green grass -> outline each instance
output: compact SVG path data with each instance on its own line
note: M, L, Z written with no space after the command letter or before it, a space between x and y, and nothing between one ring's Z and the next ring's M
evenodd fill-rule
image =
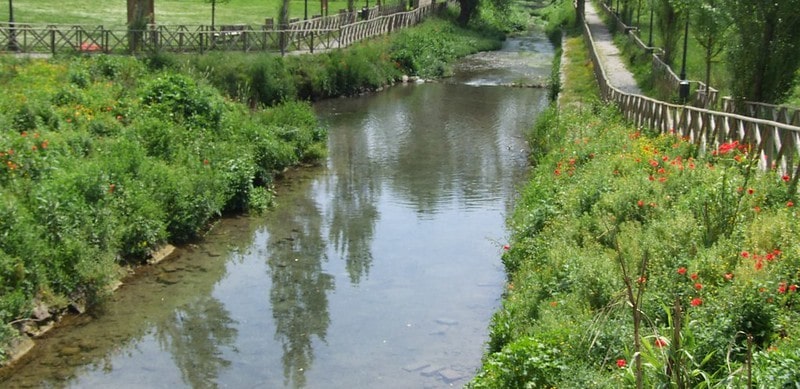
M757 155L735 146L702 156L694 144L672 134L652 134L625 121L615 107L592 102L575 107L575 101L590 97L591 88L583 89L591 72L580 37L566 39L565 81L560 110L552 107L542 114L530 134L536 163L508 221L511 237L502 258L509 279L501 307L492 318L488 348L482 368L467 388L548 387L634 388L637 378L636 355L644 360L640 370L643 387L673 387L679 373L686 387L746 386L751 378L754 387L789 387L800 381L796 367L800 360L797 325L800 283L800 243L796 238L800 225L796 209L797 189L788 176L756 170ZM632 306L644 316L638 334L634 329ZM634 349L634 338L641 342L640 353ZM682 321L676 323L675 312L680 310ZM641 289L642 298L632 297Z
M595 79L593 65L589 56L584 40L582 36L569 36L564 43L564 48L569 54L569 59L561 66L567 81L562 87L560 101L564 104L575 104L579 105L588 102L595 101L598 99L599 89Z
M113 26L125 26L127 19L126 0L87 0L79 2L70 2L65 6L64 1L52 0L14 0L14 20L19 23L78 24ZM280 0L232 0L226 4L218 4L216 11L216 24L245 24L260 25L264 23L264 18L277 17ZM156 12L156 22L160 24L184 24L188 25L211 24L211 5L201 0L157 0L155 4ZM290 17L303 18L305 2L301 0L291 0ZM348 2L339 0L329 1L329 14L333 15L341 9L346 9ZM308 11L309 17L320 13L320 1L308 1ZM0 12L0 20L8 21L8 8L5 2ZM365 3L356 2L356 8L364 7Z

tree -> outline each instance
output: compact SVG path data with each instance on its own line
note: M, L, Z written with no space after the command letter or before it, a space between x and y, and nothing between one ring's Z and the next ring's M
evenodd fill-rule
M797 16L800 0L726 0L726 9L732 21L731 44L727 51L727 62L730 68L732 92L737 101L746 100L773 104L782 102L788 95L793 86L796 72L800 66L800 20Z
M143 46L143 41L144 31L147 27L147 23L155 23L154 4L154 0L127 0L127 7L128 30L129 50L133 52L139 51Z
M278 12L278 24L281 31L279 35L279 43L281 51L281 54L283 54L286 47L288 45L286 31L289 27L289 12L290 0L281 0L280 6Z
M725 34L730 24L730 20L727 15L720 6L720 0L700 0L691 11L692 17L693 34L699 45L704 49L703 56L705 67L705 75L704 82L709 88L711 84L711 77L712 63L723 51L725 47Z
M575 5L576 17L576 21L581 22L583 21L583 17L585 9L585 0L576 0Z
M662 60L669 65L673 65L681 32L680 14L678 8L674 5L672 0L655 0L656 28L662 39L662 47L664 51Z
M480 0L459 0L460 8L460 12L457 21L462 26L466 26L469 22L472 17L477 11Z
M230 2L230 0L203 0L207 3L210 3L212 11L211 16L211 29L214 30L215 25L215 21L216 5Z

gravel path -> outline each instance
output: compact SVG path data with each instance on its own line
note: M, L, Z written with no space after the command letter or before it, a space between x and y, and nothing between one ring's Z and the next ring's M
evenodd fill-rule
M585 19L588 25L595 43L596 49L606 75L609 79L610 84L623 91L634 94L642 94L632 74L626 67L623 60L620 56L620 51L614 44L612 35L607 27L601 19L595 6L592 1L587 0L585 3Z

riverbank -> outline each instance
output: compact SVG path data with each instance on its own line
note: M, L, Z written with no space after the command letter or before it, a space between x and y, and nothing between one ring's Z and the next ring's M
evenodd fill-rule
M626 123L615 109L599 103L593 88L586 89L588 68L580 36L567 34L561 108L552 107L531 130L535 168L510 217L511 239L502 258L509 278L501 309L493 317L488 348L483 367L469 386L476 388L500 388L525 386L591 388L678 385L687 387L720 385L770 387L792 386L800 381L796 367L800 360L800 331L792 324L798 320L800 251L797 189L784 177L757 169L758 154L739 143L725 144L709 155L701 155L691 142L674 135L651 134Z
M403 79L403 75L434 77L447 74L447 65L459 56L497 46L499 36L488 40L441 20L355 47L312 56L192 57L159 55L144 59L98 56L41 60L2 58L2 76L8 92L0 100L0 125L9 130L2 134L2 221L7 232L0 240L0 286L1 344L22 336L34 336L68 310L80 312L103 298L112 285L166 243L183 243L199 239L219 215L262 210L272 202L271 183L287 167L319 161L325 154L325 135L305 99L319 99L379 89ZM10 348L2 346L0 351L5 356Z

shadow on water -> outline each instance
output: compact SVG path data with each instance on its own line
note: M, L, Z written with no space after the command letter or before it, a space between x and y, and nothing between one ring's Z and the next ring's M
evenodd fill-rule
M428 388L462 386L479 365L491 313L496 309L504 282L500 253L505 233L504 214L511 211L518 184L527 172L527 149L523 135L547 103L544 90L496 87L511 79L527 82L550 74L543 60L553 51L540 36L509 40L504 51L477 55L464 61L457 77L442 83L397 86L372 96L324 101L314 107L329 130L330 157L325 166L290 172L277 188L279 206L262 216L225 219L212 229L202 243L179 248L173 260L140 270L110 300L87 316L73 317L41 339L35 350L12 370L0 371L0 387L113 387L122 388L223 387Z

